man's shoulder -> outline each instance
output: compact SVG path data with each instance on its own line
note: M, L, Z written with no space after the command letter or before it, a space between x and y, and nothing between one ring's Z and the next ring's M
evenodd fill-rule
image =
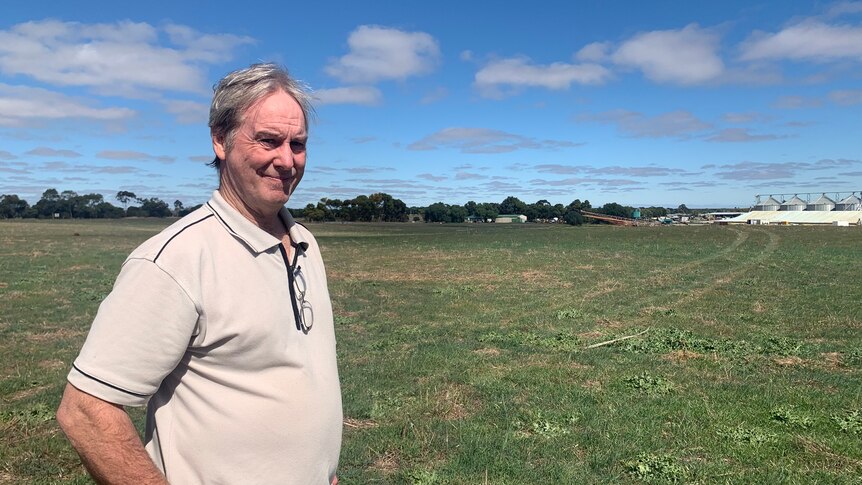
M155 262L167 251L185 251L202 247L214 234L214 230L222 230L220 225L206 204L191 213L183 217L147 240L139 246L129 255L128 259L145 259Z

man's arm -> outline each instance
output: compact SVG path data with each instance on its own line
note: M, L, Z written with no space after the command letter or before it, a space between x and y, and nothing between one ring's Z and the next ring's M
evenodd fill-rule
M67 384L63 398L57 412L57 419L60 426L81 458L84 465L95 481L101 484L119 484L123 483L147 485L154 484L164 485L168 482L149 457L133 424L122 406L104 401Z

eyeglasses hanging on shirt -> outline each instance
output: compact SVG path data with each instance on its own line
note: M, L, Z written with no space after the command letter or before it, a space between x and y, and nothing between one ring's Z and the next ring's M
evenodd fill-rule
M297 264L300 252L305 253L300 246L292 244L294 251L293 263L288 263L288 259L286 250L283 244L279 244L279 249L287 266L291 304L297 330L307 334L313 325L314 317L313 307L306 297L308 287L305 274L302 270L301 266Z

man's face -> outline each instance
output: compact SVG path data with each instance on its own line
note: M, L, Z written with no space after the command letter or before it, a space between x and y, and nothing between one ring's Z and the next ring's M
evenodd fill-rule
M292 96L280 90L256 102L246 110L240 126L236 131L230 151L226 151L225 140L213 139L214 153L223 161L220 173L220 191L227 201L241 212L254 216L272 216L287 202L301 179L305 169L307 133L302 110L298 102Z

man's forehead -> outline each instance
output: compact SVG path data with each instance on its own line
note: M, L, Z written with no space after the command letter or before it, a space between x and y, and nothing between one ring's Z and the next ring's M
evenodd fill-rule
M283 91L278 91L259 100L247 109L243 122L249 128L256 132L267 132L271 131L280 132L285 130L305 132L305 116L299 103L291 96Z

